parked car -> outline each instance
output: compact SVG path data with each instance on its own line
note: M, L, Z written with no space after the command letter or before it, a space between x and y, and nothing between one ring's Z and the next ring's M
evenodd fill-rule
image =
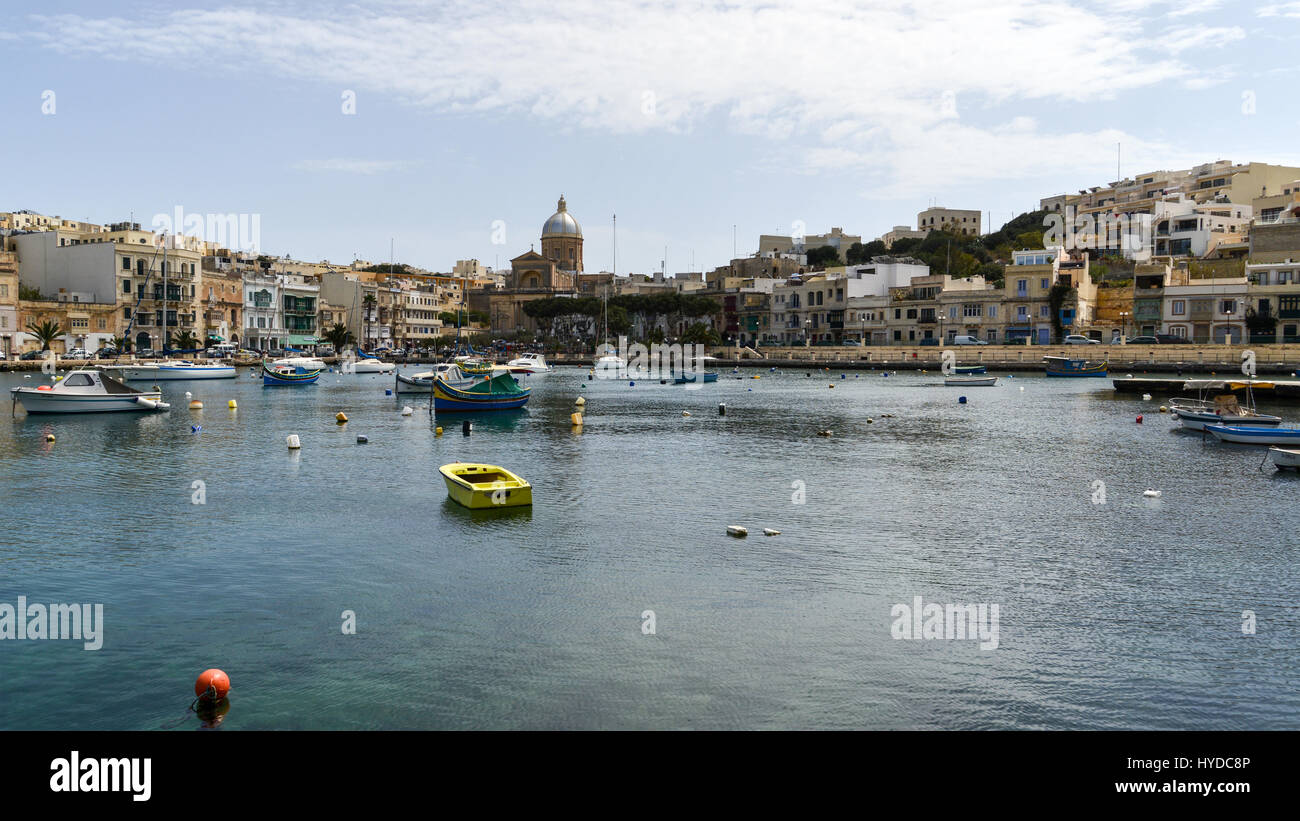
M1145 335L1128 338L1126 345L1127 344L1152 345L1159 344L1159 341L1156 336Z
M964 335L958 335L953 338L952 345L986 345L989 343L974 336Z
M102 359L114 358L120 355L120 353L115 347L107 346L99 349L96 353L96 357Z
M150 348L139 349L136 354L137 358L145 359L154 358L158 358L157 352Z
M90 358L89 353L83 348L73 348L64 354L64 358L84 360Z
M857 340L847 339L842 342L843 345L848 346L861 346L861 342Z
M23 353L19 357L19 361L29 361L43 359L46 352L38 350L34 350Z
M1067 336L1063 339L1064 344L1100 344L1099 340L1094 339L1078 334L1072 334Z

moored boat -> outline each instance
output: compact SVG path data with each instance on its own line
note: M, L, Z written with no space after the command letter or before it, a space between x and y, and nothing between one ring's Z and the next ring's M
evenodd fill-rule
M1230 393L1216 396L1213 400L1180 398L1171 399L1168 403L1170 413L1179 420L1182 427L1192 430L1204 430L1207 424L1233 426L1276 427L1282 423L1281 417L1258 413L1252 406L1241 407L1235 395Z
M548 364L543 354L537 353L523 353L518 357L507 362L507 367L511 373L531 374L532 375L550 373L555 369Z
M442 363L435 365L432 370L407 376L400 373L396 374L395 393L401 394L405 393L428 394L432 390L434 378L439 377L452 386L458 388L469 388L495 374L508 372L508 368L479 362L468 361L463 363Z
M1286 468L1300 470L1300 450L1283 448L1269 447L1269 456L1278 468Z
M945 386L967 387L988 386L992 386L996 384L997 380L996 376L985 377L971 376L949 376L944 379Z
M33 387L16 387L11 389L12 398L21 403L28 413L69 413L168 410L170 405L161 401L161 393L157 391L139 391L95 369L79 369L71 372L56 384Z
M684 384L697 382L697 380L703 383L718 382L719 375L714 372L701 372L699 373L687 371L676 375L674 378L674 384Z
M263 364L263 386L284 386L314 384L321 374L321 369L309 369L299 365L269 365Z
M1049 377L1106 377L1108 369L1108 360L1099 363L1088 360L1056 356L1044 356L1045 368L1045 375Z
M386 362L376 356L357 350L356 354L358 358L349 365L350 372L357 374L382 374L395 373L397 369L396 363Z
M1225 425L1205 424L1204 429L1221 441L1240 444L1277 445L1300 444L1300 428L1292 427L1231 426Z
M441 466L439 470L446 484L449 498L467 508L476 509L523 506L532 505L532 488L527 480L502 467L488 464L455 462Z
M320 358L314 357L295 356L276 359L271 362L271 366L292 366L301 367L306 370L318 370L322 371L326 370L327 366Z
M973 365L971 366L955 366L953 370L954 374L959 375L987 374L987 369L985 365Z
M529 399L531 388L522 388L508 372L501 368L501 371L467 388L457 388L441 377L435 377L433 387L435 411L480 411L513 409L523 407Z
M155 363L124 364L111 366L105 368L121 374L125 381L147 381L151 382L185 380L234 379L237 374L234 365L222 363L198 363L185 360L165 360Z

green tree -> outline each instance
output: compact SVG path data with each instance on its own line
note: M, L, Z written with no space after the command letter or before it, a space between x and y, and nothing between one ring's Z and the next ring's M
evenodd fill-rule
M377 301L374 293L366 293L363 298L363 309L365 314L366 326L365 336L367 341L370 339L370 324L373 311Z
M57 322L46 320L39 323L30 319L26 327L27 332L36 337L42 344L41 351L49 350L50 344L66 332Z
M810 267L817 268L824 268L828 266L833 266L841 264L841 262L838 251L835 247L828 245L824 245L818 248L808 249L806 253L807 262Z
M334 325L324 331L322 335L324 339L330 343L336 352L342 352L346 346L355 342L355 336L344 324L335 322Z
M172 334L169 340L169 344L173 350L180 350L185 351L198 349L200 345L198 338L194 333L188 330L185 330Z
M684 344L693 344L718 345L721 341L719 336L714 330L703 323L694 323L682 334L681 341Z
M887 254L889 250L882 240L874 240L865 244L854 242L845 253L845 262L849 265L856 265L869 263L873 257Z

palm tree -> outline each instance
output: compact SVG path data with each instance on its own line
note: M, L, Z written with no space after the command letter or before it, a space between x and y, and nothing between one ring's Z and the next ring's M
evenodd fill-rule
M65 333L59 324L55 321L47 320L38 323L34 320L29 320L26 331L36 337L42 344L41 351L49 350L50 344L57 338Z
M124 352L128 350L129 340L124 336L114 336L111 340L112 345L118 352Z
M370 338L370 323L376 300L374 293L366 293L363 299L363 303L365 312L366 326L366 333L365 335L367 343Z
M171 335L170 343L173 349L184 351L193 350L199 348L199 340L191 331L185 330Z
M355 338L351 331L346 328L342 323L335 323L333 326L324 331L323 336L333 346L336 353L341 353L347 345L355 342Z

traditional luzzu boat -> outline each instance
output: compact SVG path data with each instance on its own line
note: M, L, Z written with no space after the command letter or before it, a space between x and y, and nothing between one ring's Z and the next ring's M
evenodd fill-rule
M529 399L531 388L522 388L506 368L495 369L491 376L467 388L458 388L440 376L435 377L433 387L434 407L436 411L456 412L467 411L505 410L523 407Z
M1106 377L1108 369L1108 361L1098 363L1087 360L1056 356L1044 356L1045 375L1049 377Z
M1300 445L1300 428L1245 426L1235 426L1206 424L1204 429L1221 441L1240 444L1271 445Z
M272 386L304 385L315 383L321 374L321 369L309 369L299 365L277 364L269 365L263 364L263 387Z
M688 371L676 375L674 379L675 384L684 384L697 382L697 376L702 383L717 382L720 375L714 372L701 372L697 373Z
M28 413L80 413L91 412L168 410L170 405L161 401L161 393L157 391L142 391L132 388L105 374L93 369L79 369L71 372L56 384L33 387L15 387L10 390L14 400L20 402Z
M532 505L532 487L528 481L502 467L488 464L456 462L439 467L447 487L449 498L465 507L473 509L526 506Z
M406 393L427 394L431 392L435 378L441 378L453 387L465 389L485 380L494 374L506 372L506 368L488 363L466 361L462 363L455 362L438 364L430 371L418 373L408 377L398 373L396 377L395 393L402 394Z

